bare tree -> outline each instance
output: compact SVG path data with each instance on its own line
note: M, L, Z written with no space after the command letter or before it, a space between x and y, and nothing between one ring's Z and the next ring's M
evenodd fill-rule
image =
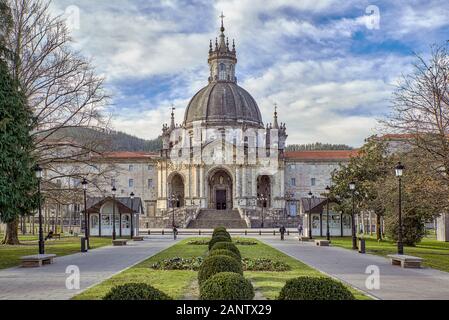
M393 111L387 120L383 122L390 131L409 135L409 141L412 145L421 150L424 156L421 160L425 162L428 173L449 184L449 83L449 56L448 45L432 45L430 58L426 59L422 56L416 55L417 60L414 66L414 72L403 77L394 94L393 101Z
M82 178L87 176L91 178L103 174L101 170L92 170L90 165L92 157L98 156L104 148L106 141L93 136L85 139L73 139L69 135L71 129L91 129L104 132L108 127L108 119L104 117L103 111L108 99L104 89L104 79L97 75L91 63L71 46L72 40L63 16L51 16L49 8L50 2L45 0L6 0L12 15L12 27L5 42L11 56L9 63L12 76L18 80L34 115L32 134L34 142L34 154L37 162L47 170L43 186L54 185L55 181L64 177ZM66 203L72 201L65 199L73 193L62 190L58 195L52 190L48 190L48 196L53 200L60 197L60 202ZM55 163L68 165L71 169L60 169Z

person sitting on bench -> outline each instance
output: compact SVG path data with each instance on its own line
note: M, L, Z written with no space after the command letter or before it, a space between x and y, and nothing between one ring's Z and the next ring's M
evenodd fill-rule
M50 240L48 239L53 239L54 238L53 235L54 237L54 232L53 231L49 231L48 235L45 237L45 241Z

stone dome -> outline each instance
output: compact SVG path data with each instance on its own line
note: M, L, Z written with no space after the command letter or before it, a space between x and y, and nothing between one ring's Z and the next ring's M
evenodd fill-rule
M245 90L232 81L217 81L211 83L207 86L199 91L191 100L186 110L184 123L187 127L192 126L195 121L209 125L234 125L244 123L251 126L263 127L262 117L258 105L252 96Z

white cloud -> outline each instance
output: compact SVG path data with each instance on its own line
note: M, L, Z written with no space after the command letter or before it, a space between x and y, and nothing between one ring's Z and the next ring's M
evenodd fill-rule
M185 108L196 91L207 84L208 70L206 63L209 39L216 38L219 24L218 16L223 10L226 16L226 34L231 38L236 38L239 62L237 70L242 86L256 98L266 121L271 123L274 101L280 105L281 120L288 123L289 143L302 143L319 141L360 145L376 124L375 118L387 111L393 83L400 74L408 72L410 57L377 52L375 47L370 53L354 53L354 44L382 45L384 41L393 40L399 44L416 41L421 44L434 39L432 31L448 25L449 9L443 0L404 2L378 1L381 12L381 29L366 32L364 13L369 3L365 1L309 0L218 0L213 2L206 0L187 1L165 0L156 1L128 0L95 1L81 0L76 3L81 8L81 29L74 34L77 49L92 58L101 73L105 74L112 92L121 104L116 106L113 121L116 129L147 138L156 138L161 132L162 123L169 122L169 106L175 103L177 123L182 121ZM124 83L154 83L161 78L169 78L167 87L130 90ZM54 9L60 11L74 2L70 0L54 0ZM353 36L360 31L369 39L356 42Z

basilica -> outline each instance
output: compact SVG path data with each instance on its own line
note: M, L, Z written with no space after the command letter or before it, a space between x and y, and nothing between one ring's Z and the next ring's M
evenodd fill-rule
M286 224L297 226L301 221L298 213L301 209L301 197L315 190L314 202L319 218L315 222L316 233L323 232L321 224L322 218L319 210L324 189L330 182L330 174L342 161L346 161L354 152L349 151L325 152L316 152L315 158L303 159L307 163L312 162L313 177L308 178L309 170L304 170L304 165L295 161L306 154L286 153L287 127L278 118L277 105L272 119L265 123L257 103L250 93L238 85L236 69L238 63L236 45L228 40L222 20L219 38L210 42L208 55L209 75L206 86L194 95L187 107L182 123L177 124L172 111L170 124L165 124L162 129L163 147L154 160L156 176L154 180L155 196L154 207L150 208L152 218L146 218L149 227L160 227L174 225L186 228L210 228L221 224L229 228L270 227ZM335 214L335 233L347 233L350 229L350 220Z

